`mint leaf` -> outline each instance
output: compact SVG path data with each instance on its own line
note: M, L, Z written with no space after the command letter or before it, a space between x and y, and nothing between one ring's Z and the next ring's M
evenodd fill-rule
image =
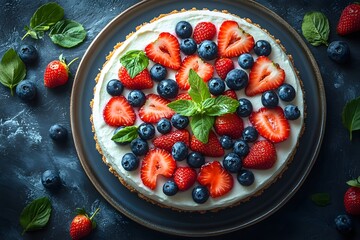
M317 205L323 207L329 205L331 202L330 195L327 193L315 193L310 196L310 199Z
M126 68L131 78L133 78L147 67L149 63L149 59L148 58L144 52L140 50L131 50L127 52L120 58L120 60L121 64Z
M307 41L314 46L318 46L324 43L327 47L328 45L328 39L330 31L329 22L327 18L323 13L314 11L312 12L306 13L303 19L302 26L302 32Z
M211 96L210 92L207 86L201 77L192 69L190 69L189 75L189 79L190 89L188 92L194 102L199 103L201 103L202 102L208 98L212 97Z
M355 187L359 187L360 189L360 176L356 179L350 180L346 182L349 186Z
M350 133L350 140L352 140L352 132L360 129L360 97L357 98L352 100L347 103L344 108L342 114L342 122L346 129L348 129Z
M226 96L221 95L221 96L216 97L213 101L214 103L208 107L203 105L204 107L205 113L210 116L220 116L228 113L232 113L236 111L237 107L239 106L239 102L236 100Z
M65 19L58 22L51 28L49 35L53 43L60 45L62 47L67 48L71 48L76 46L81 43L82 43L86 36L86 32L82 25L79 23L75 21Z
M52 208L50 200L46 197L44 197L36 199L26 206L21 213L20 218L20 225L21 225L23 229L23 233L34 230L40 229L44 227L45 227L49 220L51 214Z
M116 142L123 143L129 142L137 138L138 136L138 127L136 126L127 126L118 131L111 139L112 140Z
M192 116L197 113L199 109L194 101L188 100L184 100L180 99L172 102L167 105L168 107L172 109L179 114L185 116Z
M25 78L26 74L26 67L25 65L17 54L13 48L10 48L4 55L1 60L0 65L0 82L5 86L9 88L10 88L11 94L12 96L13 94L13 90L19 82Z
M207 144L208 140L209 133L215 121L215 117L206 115L204 114L198 114L191 117L190 122L191 129L195 137L200 141Z

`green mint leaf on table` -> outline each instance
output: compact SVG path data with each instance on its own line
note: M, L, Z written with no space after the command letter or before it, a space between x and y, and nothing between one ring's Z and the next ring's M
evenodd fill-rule
M114 135L111 139L112 140L116 142L121 142L119 143L125 142L129 142L137 138L138 136L138 127L136 126L128 126L123 128Z
M215 117L206 115L207 114L198 114L191 117L190 122L191 129L195 137L200 141L204 143L208 143L208 139L209 133L214 124L215 121Z
M52 2L50 2L39 7L33 15L30 20L30 24L29 26L25 26L26 33L23 37L22 40L23 39L28 36L30 36L35 39L39 39L43 37L45 31L49 30L50 27L59 21L63 19L64 15L64 10L59 4Z
M189 76L189 80L190 88L188 92L193 101L197 103L201 103L202 102L208 98L212 97L211 96L210 92L207 86L200 76L192 69L190 69Z
M77 22L72 20L65 19L58 22L53 26L51 27L49 35L53 43L60 45L62 47L66 48L70 48L74 47L83 42L86 36L86 32L84 28L81 24Z
M26 67L25 65L17 54L14 49L10 48L4 55L1 60L0 65L0 82L5 86L9 88L10 88L11 94L12 95L13 95L14 89L19 82L25 78L26 74Z
M147 67L149 63L149 60L144 51L139 50L131 50L127 52L120 59L121 64L127 69L127 71L131 78L133 78Z
M347 103L344 108L342 114L342 122L346 129L348 129L350 133L350 140L352 140L352 132L360 129L360 97L357 98L352 100Z
M167 105L169 107L175 111L179 114L185 116L192 116L198 112L199 110L198 106L194 101L188 100L184 100L180 99L172 102Z
M212 116L220 116L228 113L232 113L236 111L237 107L239 106L239 102L236 100L226 96L221 95L221 96L216 97L213 102L215 103L210 106L210 107L205 108L205 111L207 115Z
M324 207L330 204L331 202L330 194L328 193L315 193L310 196L310 199L318 206Z
M315 11L307 13L306 13L303 19L302 26L302 33L309 43L313 45L314 46L318 46L322 44L328 46L328 39L330 31L329 22L327 18L323 13Z
M347 181L347 183L349 186L356 187L360 187L360 177L357 177L359 178Z
M31 231L39 229L45 227L49 220L51 214L52 208L50 200L46 197L42 197L34 200L25 207L21 213L20 218L20 225L22 226L23 230L23 234L28 231Z

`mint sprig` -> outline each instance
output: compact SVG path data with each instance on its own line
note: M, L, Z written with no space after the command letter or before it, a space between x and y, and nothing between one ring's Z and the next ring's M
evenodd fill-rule
M305 14L302 24L302 33L309 43L313 45L314 46L318 46L322 44L328 46L328 39L330 31L329 22L327 18L323 13L315 11L313 11Z
M138 50L131 50L127 52L120 58L120 62L126 69L131 78L133 78L147 67L149 63L149 60L144 51Z
M358 97L348 102L345 106L342 113L342 122L346 129L348 129L350 134L350 142L352 139L352 132L356 130L360 130L360 97Z
M137 138L138 136L138 127L136 126L128 126L121 129L115 134L114 133L113 137L110 139L116 142L123 143L129 142Z
M324 207L330 204L331 202L331 198L329 193L322 192L320 193L316 193L311 195L310 198L317 206Z
M76 46L83 42L86 36L86 32L84 28L81 24L77 22L72 20L65 19L58 22L53 26L51 28L49 35L53 43L65 48L71 48Z

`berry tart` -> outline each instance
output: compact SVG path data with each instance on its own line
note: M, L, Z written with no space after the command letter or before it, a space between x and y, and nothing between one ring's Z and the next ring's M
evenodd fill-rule
M108 57L96 79L94 97L91 102L92 112L91 120L97 147L110 171L131 191L136 192L141 197L160 206L182 211L214 211L236 205L260 194L282 174L292 160L304 128L305 106L302 85L292 60L279 41L258 25L227 12L191 9L164 14L137 28L136 32L129 34L125 41L118 43Z

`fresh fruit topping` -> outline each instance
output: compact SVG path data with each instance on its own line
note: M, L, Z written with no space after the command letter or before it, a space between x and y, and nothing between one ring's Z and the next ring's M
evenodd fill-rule
M26 102L28 102L34 99L35 99L37 93L37 89L35 84L32 81L28 80L22 80L16 87L16 95L22 100Z
M292 101L295 97L296 96L296 92L293 86L289 84L285 83L278 88L278 95L280 99L286 102L288 102Z
M233 185L233 178L231 174L224 169L218 161L215 161L204 164L201 168L197 179L200 184L207 187L209 191L211 197L214 198L222 196L226 194L232 189Z
M284 141L289 137L290 131L290 126L287 120L284 115L283 111L280 106L272 109L266 108L261 108L256 112L252 113L249 118L252 124L256 129L260 135L266 138L275 143Z
M215 42L208 40L203 40L205 41L201 42L198 48L198 55L203 59L207 61L208 61L212 60L216 58L218 53L218 48Z
M103 114L104 120L108 125L113 126L130 126L134 125L136 118L135 112L124 96L117 96L111 98L106 105L103 111Z
M234 142L233 151L235 153L241 157L244 157L249 153L250 149L250 148L247 142L244 140L239 139Z
M115 129L113 134L114 134L112 138L110 139L112 140L116 143L120 145L126 145L130 143L133 139L131 138L122 139L123 136L128 134L128 132L127 131L124 135L124 132L127 127L120 126ZM118 135L120 131L121 133L121 137L120 142L118 139ZM136 138L137 137L137 133L134 133L134 137L132 138ZM130 127L134 127L137 132L137 128L136 126L132 126Z
M68 131L67 130L63 125L59 124L53 124L49 129L49 134L50 138L54 140L55 141L59 142L63 142L67 139L68 135Z
M209 80L208 85L209 90L211 94L217 96L223 94L223 93L225 90L225 85L224 81L219 78L213 78Z
M43 172L41 177L41 181L44 187L48 189L54 190L58 189L61 185L61 180L58 172L54 170L47 170Z
M284 111L284 115L286 119L291 120L295 120L299 118L301 113L300 112L300 111L297 106L293 105L287 105L286 107L285 105Z
M170 120L166 119L167 118L163 118L159 120L156 127L159 133L164 134L169 133L171 131L172 127Z
M197 177L197 173L195 169L188 167L178 167L175 172L174 175L174 181L178 187L178 188L180 191L184 191L190 188L195 182Z
M188 126L189 122L189 118L186 116L181 115L176 113L176 114L173 115L171 119L171 122L174 127L178 129L184 129Z
M132 107L139 107L143 106L146 100L146 97L144 93L140 90L131 90L128 94L127 99L129 103Z
M228 150L229 149L233 148L234 144L234 143L233 139L230 136L224 135L222 137L221 135L219 142L220 140L220 143L223 148Z
M220 78L224 80L229 71L232 71L230 70L234 69L234 65L233 61L229 58L219 58L215 61L214 66L215 64L215 69Z
M346 42L342 41L334 41L330 43L327 49L327 54L330 59L338 63L345 63L349 60L350 56L350 50L349 46Z
M273 62L265 56L258 57L250 71L249 76L249 83L245 90L246 96L253 96L257 94L262 93L268 90L272 90L277 88L282 85L285 79L285 72L278 64Z
M145 52L149 59L156 63L158 63L168 68L176 70L180 68L181 61L180 52L180 46L178 41L176 37L171 34L167 32L162 32L155 41L149 44L145 48Z
M226 135L234 139L240 138L242 136L243 128L244 130L244 125L243 121L237 114L233 113L229 113L221 116L216 117L214 127L215 130L218 135Z
M167 75L167 69L163 66L159 64L155 64L150 70L150 75L151 79L158 82L165 79Z
M191 37L192 33L192 27L190 23L186 21L181 21L177 23L175 27L175 32L178 37L183 39Z
M94 220L95 215L99 212L99 208L89 217L88 215L84 209L77 209L77 214L72 221L70 225L70 235L73 240L77 240L85 237L89 235L94 228L96 227L96 223Z
M63 85L67 83L69 78L69 67L72 63L78 59L78 58L73 59L69 64L66 64L65 58L61 55L59 56L59 60L54 60L49 63L45 69L44 76L44 83L45 87L52 88Z
M254 45L254 39L251 35L247 33L242 29L241 29L236 21L227 20L223 22L220 28L218 36L218 41L219 55L222 57L229 57L227 58L237 57L244 53L248 52L253 49Z
M273 143L267 140L261 140L256 142L255 142L250 149L250 151L246 157L244 158L242 163L244 168L257 169L268 169L272 168L275 163L277 158L276 151L275 147Z
M204 203L208 200L209 196L210 196L209 191L205 186L196 186L192 191L192 197L194 201L195 202L199 204L203 204Z
M359 31L360 31L360 4L355 2L356 3L349 4L342 12L336 29L338 34L341 35L345 35Z
M18 53L18 54L22 61L26 64L34 64L38 59L38 53L35 47L31 45L25 44L27 45L24 45L20 46Z
M242 135L242 139L246 141L247 142L252 142L256 141L258 137L258 133L256 129L252 126L248 126L244 128Z
M177 185L176 184L173 180L169 180L165 182L163 186L163 193L168 196L172 196L176 194L178 191L179 190Z
M200 168L204 163L205 165L205 158L201 153L197 152L192 152L188 155L187 159L187 163L190 167L195 168Z
M259 56L266 56L270 55L272 49L270 43L268 41L264 40L259 40L255 43L254 50L255 54L257 54Z
M192 69L202 78L204 82L208 82L212 77L213 76L214 68L211 64L204 62L201 58L196 55L190 55L192 56L188 56L184 59L178 72L176 73L175 78L181 90L187 90L191 87L188 81L189 77L189 73L190 69Z
M167 79L160 81L160 82L157 86L157 93L162 97L168 99L172 99L176 97L178 95L179 87L176 81L171 79Z
M224 158L222 164L223 162L223 167L228 171L232 173L236 173L240 170L242 166L241 162L241 158L235 153L231 152L227 154L226 154Z
M152 124L146 123L141 123L138 128L138 134L141 139L145 140L149 140L153 138L155 134L155 128Z
M232 69L227 75L225 79L226 84L230 89L235 90L240 90L244 88L248 85L248 76L246 72L240 69Z
M275 91L271 90L268 90L264 92L261 97L261 101L263 106L269 108L275 108L277 105L278 107L279 99Z
M137 169L139 165L140 161L140 160L135 154L131 153L126 153L122 158L121 164L123 168L127 171L132 171Z
M170 102L169 101L155 94L148 94L146 97L146 101L144 105L139 109L139 117L140 117L142 121L149 123L156 123L162 118L170 118L176 113L166 105Z
M224 91L223 95L231 98L237 100L237 95L235 91L230 89L229 89L225 91Z
M142 156L146 154L149 150L148 142L140 138L135 138L137 139L132 140L130 144L131 150L136 156Z
M122 94L124 87L122 83L117 79L111 79L107 84L106 89L109 95L110 94L112 96L120 96Z
M205 40L211 40L215 37L216 33L216 28L214 24L210 22L200 22L195 26L193 34L193 37L196 43L199 44Z
M190 140L190 135L188 131L186 130L178 130L171 132L161 136L156 137L153 141L153 143L155 147L163 149L169 152L169 154L172 150L172 146L177 142L183 142L187 145L189 146Z
M177 95L176 100L182 99L183 100L192 100L191 96L186 92L187 93L182 93L178 94L178 97Z
M356 178L358 179L351 180L346 183L350 186L347 190L344 195L344 204L346 212L351 215L360 215L360 177Z
M249 53L244 53L239 56L238 61L239 66L243 68L244 69L249 69L253 66L254 62L254 60L251 54Z
M171 152L174 159L174 160L179 161L185 160L187 158L188 152L188 146L183 142L177 142L172 146L172 150Z
M336 228L340 233L344 234L348 234L352 232L354 225L353 227L353 222L351 217L349 215L345 214L339 214L334 220Z
M241 98L237 101L239 102L239 107L237 108L236 113L241 117L249 117L253 110L252 102L245 98Z
M118 75L119 78L121 82L124 86L125 87L129 89L138 89L136 90L144 89L148 89L153 87L153 82L150 76L149 70L145 69L143 70L139 73L133 78L131 78L126 68L122 66L119 70Z
M237 179L240 184L244 186L248 186L252 185L255 179L254 175L252 171L245 169L243 169L239 171L237 175Z
M182 39L180 43L180 50L186 55L191 55L195 53L197 49L197 45L194 39L190 38L185 38L187 39Z
M154 148L156 149L150 149L149 151L142 161L140 173L143 184L153 190L156 188L156 184L158 176L161 175L165 177L170 178L174 174L176 167L176 163L172 157L170 153L162 149Z
M216 135L213 131L210 131L208 138L208 142L204 143L199 140L193 135L191 136L190 147L192 151L195 151L200 153L206 156L213 157L220 157L224 155L224 149L222 148L220 143Z

